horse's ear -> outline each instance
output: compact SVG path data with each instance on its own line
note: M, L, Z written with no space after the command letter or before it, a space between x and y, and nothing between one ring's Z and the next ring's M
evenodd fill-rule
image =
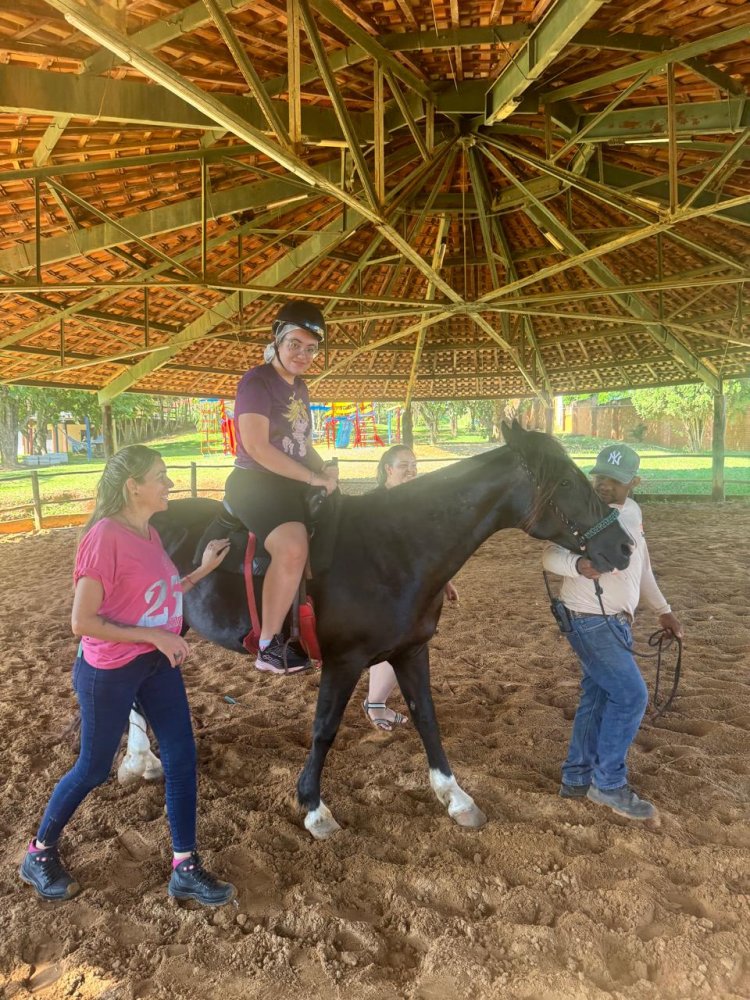
M501 431L504 439L509 446L520 446L523 437L525 433L518 420L514 418L510 424L506 421L501 422Z

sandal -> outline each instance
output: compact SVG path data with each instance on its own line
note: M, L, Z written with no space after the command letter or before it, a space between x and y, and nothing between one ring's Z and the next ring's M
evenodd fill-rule
M388 707L385 702L379 703L369 702L365 699L363 706L364 711L369 722L376 728L382 731L391 732L396 728L408 724L409 720L406 716L394 710L394 719L381 718L375 719L370 714L371 710L376 709L386 710Z

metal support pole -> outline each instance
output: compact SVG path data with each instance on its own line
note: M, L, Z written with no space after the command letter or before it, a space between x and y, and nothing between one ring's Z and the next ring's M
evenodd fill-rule
M144 345L147 349L150 345L150 320L149 297L149 289L147 286L144 290Z
M243 233L239 231L237 241L238 265L238 282L240 289L238 296L238 312L240 332L244 334L244 294L242 290L243 278Z
M428 100L425 107L425 144L427 149L430 154L434 153L435 145L435 104Z
M673 214L677 211L679 199L677 168L677 138L676 115L676 88L674 70L674 63L670 62L667 68L667 100L668 153L669 187L669 201L670 213Z
M35 224L35 273L37 284L41 284L41 211L40 188L39 178L35 176L34 181Z
M65 367L65 321L64 317L61 317L60 322L59 337L60 335L60 366Z
M716 392L714 396L712 448L712 500L722 502L725 498L725 475L724 470L725 448L726 413L726 398L723 392Z
M37 471L31 472L31 480L33 504L33 517L35 529L38 531L42 529L42 507L39 480L39 475Z
M191 497L197 498L198 494L197 485L197 465L195 462L191 462L190 467L190 489Z
M656 237L657 253L657 276L660 283L663 279L664 275L663 240L663 236L660 232ZM658 293L658 313L660 321L664 321L664 298L663 291L660 289Z
M376 62L374 68L374 101L373 105L374 117L374 180L376 196L380 205L385 203L385 155L384 151L385 139L384 106L384 76L382 67Z
M300 145L302 137L301 114L301 77L300 54L300 24L298 0L287 0L287 62L288 84L288 131L292 145L295 149Z
M207 167L205 158L201 158L200 163L201 199L201 272L202 278L205 282L206 276L206 244L207 240L206 231L206 213L207 191Z

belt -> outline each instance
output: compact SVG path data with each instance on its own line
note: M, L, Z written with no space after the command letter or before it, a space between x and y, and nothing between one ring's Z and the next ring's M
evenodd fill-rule
M624 624L630 625L632 622L631 616L626 612L620 612L606 616L601 614L586 612L581 612L566 608L571 618L581 618L598 617L603 618L608 617L619 621Z

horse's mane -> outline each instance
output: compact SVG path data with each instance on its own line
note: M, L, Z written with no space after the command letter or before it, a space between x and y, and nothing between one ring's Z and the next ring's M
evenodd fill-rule
M535 431L527 431L523 439L523 448L510 447L520 455L534 478L536 487L533 502L530 510L521 526L527 531L541 513L544 507L552 501L553 495L561 480L561 462L564 463L566 474L584 484L589 494L589 502L592 512L596 503L596 497L586 476L572 460L562 443L549 435Z

